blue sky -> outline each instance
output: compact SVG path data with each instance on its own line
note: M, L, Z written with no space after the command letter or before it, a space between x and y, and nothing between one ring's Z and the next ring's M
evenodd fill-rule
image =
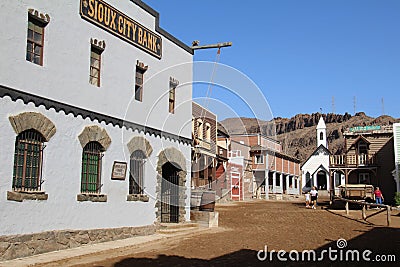
M200 40L201 44L232 41L234 46L222 50L220 63L232 66L249 77L261 90L269 104L274 117L290 117L296 114L319 112L320 108L326 113L333 111L332 100L334 96L334 111L341 114L348 112L354 114L354 96L356 100L356 112L362 111L371 116L376 117L382 114L382 97L384 102L384 113L400 119L400 108L398 104L400 99L400 0L277 0L254 1L204 0L196 2L180 0L167 1L143 0L160 13L160 26L188 45L194 40ZM195 61L215 61L216 50L198 50L195 54ZM245 109L236 111L241 116L252 117L252 113ZM218 98L220 92L217 87L213 89L211 97ZM195 89L194 97L201 96L205 91Z

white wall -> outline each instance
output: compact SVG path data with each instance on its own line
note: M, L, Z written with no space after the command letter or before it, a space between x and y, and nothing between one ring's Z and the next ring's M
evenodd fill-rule
M191 128L188 122L191 118L192 70L192 64L193 56L161 35L163 42L162 60L158 59L89 22L81 18L79 12L79 0L72 1L68 0L51 1L27 0L18 1L10 0L5 0L0 3L2 22L0 38L1 43L0 50L2 57L0 65L0 83L4 85L58 101L119 118L126 118L131 121L163 129L169 132L191 138ZM44 62L41 66L25 61L27 30L28 8L33 8L43 13L47 13L51 19L45 29ZM105 41L106 47L102 54L101 87L97 87L89 84L90 44L90 37ZM155 18L130 1L107 0L108 3L154 32ZM144 89L143 102L131 101L134 94L135 64L138 59L149 67L144 76ZM169 76L179 80L181 86L176 91L176 105L180 108L172 116L168 112L168 102Z
M311 179L316 179L316 175L312 176L315 171L322 165L325 169L329 171L329 155L320 154L318 155L312 155L305 164L301 167L302 173L302 177L303 177L302 181L301 188L305 187L306 181L306 173L309 172L311 177ZM329 179L329 173L327 173L328 178L327 182L328 182L327 186L327 190L329 190L330 186Z
M128 194L129 174L124 181L111 180L111 169L114 161L120 161L129 162L129 152L126 145L129 138L143 134L110 125L101 124L70 115L66 116L63 112L57 113L53 110L48 111L41 107L35 108L33 104L24 105L19 99L15 104L9 97L0 99L0 145L1 149L0 162L0 213L3 217L0 221L0 235L18 234L60 229L85 229L151 225L156 219L155 215L156 177L157 155L167 147L175 147L181 151L186 158L190 159L191 150L189 146L146 135L145 137L153 147L153 153L146 163L144 184L146 193L150 198L149 203L139 202L127 202L126 198ZM16 135L7 117L25 111L32 111L39 112L47 117L56 125L57 131L47 144L44 153L43 176L44 181L42 188L48 195L48 201L35 201L25 200L21 202L10 201L6 199L7 192L12 190L14 144ZM106 203L79 202L75 199L80 192L82 147L77 137L86 126L95 124L105 129L113 141L102 159L102 179L103 186L100 193L107 194L108 199ZM188 172L186 187L190 185L190 172ZM187 210L186 219L189 220L189 203L187 203ZM190 171L190 162L186 162L186 167Z
M192 55L163 36L163 56L160 60L81 18L79 12L79 1L3 0L0 4L0 12L3 22L0 28L0 52L2 56L0 63L0 84L36 95L117 118L124 119L185 137L191 139ZM129 153L126 145L132 136L144 134L102 123L52 110L46 110L43 106L35 107L32 103L25 105L22 101L12 102L9 97L0 98L0 198L0 235L19 234L58 229L83 229L149 225L155 221L156 166L158 153L168 147L177 147L187 159L186 167L188 174L186 185L188 197L190 192L190 146L157 137L146 135L153 148L153 152L146 164L145 188L151 200L147 203L126 201L129 181L128 174L125 181L110 180L113 161L129 161ZM49 200L15 202L6 200L6 192L12 190L14 147L16 134L12 128L8 119L9 115L16 115L25 111L33 111L42 113L54 123L57 129L56 133L47 144L44 154L43 177L45 181L41 187L49 196ZM102 193L107 194L109 200L105 203L79 202L75 198L80 192L81 162L82 148L77 137L86 126L95 124L105 129L113 141L103 157L102 178ZM45 29L44 62L41 66L25 61L28 11L30 7L50 16L51 20ZM89 84L90 37L105 41L106 47L102 55L101 88ZM155 18L130 1L107 0L108 3L153 31L155 27ZM134 90L135 67L137 59L150 67L145 74L143 102L132 101ZM172 114L168 113L168 93L170 76L180 81L180 85L176 92L176 112ZM187 198L186 219L189 220L189 198Z

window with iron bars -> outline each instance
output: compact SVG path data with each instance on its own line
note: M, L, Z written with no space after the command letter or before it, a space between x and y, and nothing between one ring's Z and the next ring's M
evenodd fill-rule
M35 130L31 129L22 132L17 136L15 144L14 164L13 179L13 190L20 191L41 191L42 178L42 174L43 152L45 139L40 133Z
M143 151L139 150L135 150L131 155L130 160L130 171L129 190L129 194L143 194L144 188L144 172L145 168L144 168L146 160L146 157Z
M82 165L81 188L81 193L100 193L101 183L101 174L103 151L104 150L101 144L96 141L92 141L85 145L82 156Z

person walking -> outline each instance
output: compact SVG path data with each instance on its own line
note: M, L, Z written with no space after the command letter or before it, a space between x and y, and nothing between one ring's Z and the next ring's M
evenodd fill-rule
M379 187L375 187L377 188L375 189L374 193L376 204L383 204L381 203L385 200L384 199L382 192L381 192Z
M318 195L318 191L317 191L315 186L313 186L311 191L310 192L311 197L312 209L316 209Z

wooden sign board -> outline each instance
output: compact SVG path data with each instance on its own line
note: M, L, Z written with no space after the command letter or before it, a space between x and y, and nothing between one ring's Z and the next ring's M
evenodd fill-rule
M125 180L127 169L127 163L125 162L120 162L114 161L111 178L113 180Z
M160 36L123 13L102 0L81 0L80 5L80 14L82 18L115 35L127 42L145 51L155 57L161 60L162 52L162 40Z

